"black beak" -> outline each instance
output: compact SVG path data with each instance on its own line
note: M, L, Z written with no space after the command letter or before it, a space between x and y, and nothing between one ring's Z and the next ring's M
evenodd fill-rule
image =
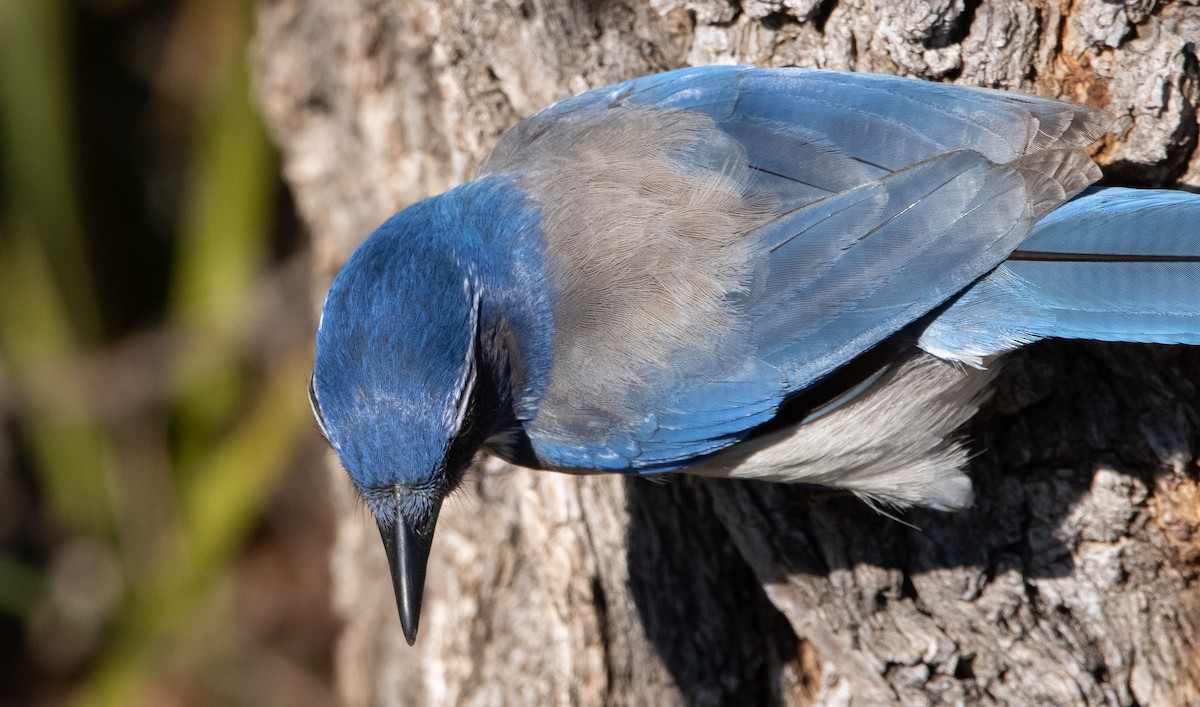
M400 514L392 525L378 524L388 560L400 618L405 638L410 646L415 643L420 615L427 563L441 501L434 506L428 522L417 528Z

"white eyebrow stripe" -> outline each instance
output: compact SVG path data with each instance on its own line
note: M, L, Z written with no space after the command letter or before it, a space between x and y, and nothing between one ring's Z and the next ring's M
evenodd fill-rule
M477 283L473 283L471 278L464 278L463 284L465 292L471 297L471 305L468 322L470 335L465 361L466 365L457 383L455 389L459 396L456 405L456 410L450 432L451 439L460 432L468 410L477 376L476 363L476 351L478 335L478 327L481 305L481 295Z
M308 387L310 407L319 427L326 440L333 444L333 441L325 422L320 406L315 379L315 370L310 376L310 383Z

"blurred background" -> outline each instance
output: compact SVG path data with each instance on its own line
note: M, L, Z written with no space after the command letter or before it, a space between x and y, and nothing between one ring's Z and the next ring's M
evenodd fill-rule
M311 358L311 301L306 241L278 173L276 159L251 98L245 49L251 32L251 0L0 0L0 507L0 704L323 704L332 702L331 655L336 626L328 608L328 546L331 536L323 446L310 419L305 393Z

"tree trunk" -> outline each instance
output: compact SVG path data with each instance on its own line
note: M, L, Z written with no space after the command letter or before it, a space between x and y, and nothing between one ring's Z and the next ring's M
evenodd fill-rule
M444 511L431 560L420 639L415 649L404 645L377 531L339 468L329 491L342 518L333 561L337 609L346 623L337 658L341 693L348 704L929 704L1200 704L1200 498L1196 443L1200 438L1200 354L1195 349L1046 342L1011 356L991 402L966 430L974 444L977 506L963 513L907 512L901 522L878 515L853 498L813 489L677 477L663 484L614 476L573 477L484 463ZM349 251L382 220L412 201L462 182L499 135L524 115L585 88L687 64L737 62L899 73L1065 98L1111 111L1118 120L1096 155L1114 183L1200 187L1196 113L1200 83L1192 40L1200 38L1200 5L1185 1L1125 0L649 0L260 0L255 54L258 91L303 217L313 233L318 283L325 286Z

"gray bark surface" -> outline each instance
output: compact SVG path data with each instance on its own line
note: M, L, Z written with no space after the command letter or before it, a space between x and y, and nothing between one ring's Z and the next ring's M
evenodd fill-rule
M1200 478L1198 472L1200 354L1192 349L1059 342L1036 345L1011 357L991 401L969 426L978 506L960 514L910 512L900 522L878 515L854 499L813 489L677 477L665 484L609 476L569 477L485 462L447 504L433 549L420 637L414 649L403 642L377 531L334 461L330 492L341 519L333 561L336 608L345 623L337 660L341 695L349 705L647 704L1200 704ZM1200 5L1193 1L1006 0L615 0L260 0L254 53L257 91L302 215L313 233L318 285L325 285L351 249L391 212L463 181L504 129L558 98L593 86L690 63L738 62L898 73L1065 98L1108 110L1117 118L1113 134L1097 146L1097 157L1114 183L1200 189L1196 112L1200 87L1194 41L1200 38Z

